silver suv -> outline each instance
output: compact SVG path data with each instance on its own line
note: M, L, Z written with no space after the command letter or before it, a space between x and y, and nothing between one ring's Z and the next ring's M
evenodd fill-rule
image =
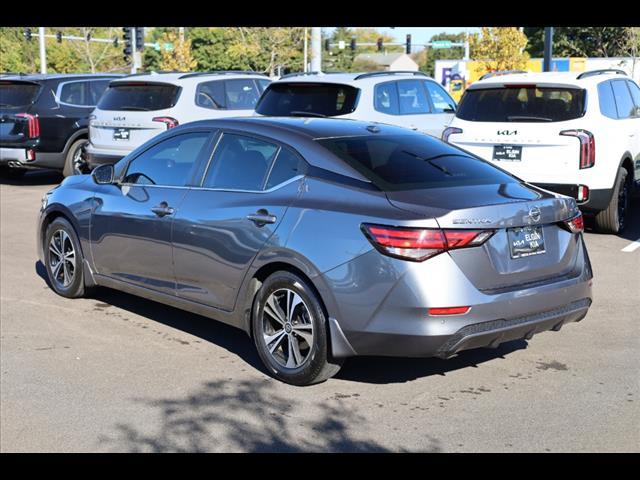
M256 108L256 114L271 116L309 116L346 118L377 122L400 126L439 137L452 120L457 107L456 103L446 91L434 80L422 72L412 71L383 71L364 73L302 73L286 75L271 84L265 91Z
M251 115L261 94L270 81L267 76L256 72L232 71L194 73L152 73L133 75L111 82L90 118L89 138L90 142L86 150L86 160L90 168L107 163L114 163L156 135L181 124L199 120Z

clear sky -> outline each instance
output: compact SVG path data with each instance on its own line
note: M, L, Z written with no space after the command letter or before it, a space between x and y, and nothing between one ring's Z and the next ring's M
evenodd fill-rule
M480 31L479 27L400 27L396 27L394 28L377 26L379 27L374 27L382 33L395 37L396 41L401 42L405 42L407 33L412 35L412 44L423 44L429 41L432 36L444 32L454 34L462 32L476 33ZM336 27L327 27L323 29L327 33L333 30ZM423 48L416 45L416 49L413 51Z

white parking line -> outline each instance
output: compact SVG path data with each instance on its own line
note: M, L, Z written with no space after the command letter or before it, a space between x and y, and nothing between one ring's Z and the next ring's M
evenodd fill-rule
M625 247L620 251L624 252L632 252L639 248L640 248L640 239L634 241Z

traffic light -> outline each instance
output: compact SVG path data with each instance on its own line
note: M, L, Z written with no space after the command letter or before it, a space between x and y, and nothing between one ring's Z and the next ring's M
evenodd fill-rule
M356 49L356 37L352 37L350 44L350 47L352 51L355 51Z
M144 47L144 27L135 27L136 43L136 50L139 51L143 51Z
M26 28L24 32L24 35L27 41L31 41L32 37L32 32L30 28Z
M330 51L330 39L325 39L325 49L326 51Z
M132 27L123 27L124 48L123 51L125 59L128 61L129 57L133 54L132 45Z
M56 33L56 39L58 43L62 43L62 33L63 32L59 31L57 32Z
M86 41L89 42L91 38L91 33L87 33L86 37Z
M411 53L411 34L407 34L406 37L406 53L409 54Z
M118 46L119 42L117 36L116 38L114 38L113 45L116 49Z
M384 38L380 37L377 40L377 49L378 51L382 51L383 49L383 39Z

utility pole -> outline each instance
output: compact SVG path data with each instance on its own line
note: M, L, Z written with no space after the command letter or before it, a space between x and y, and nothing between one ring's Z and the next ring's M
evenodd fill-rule
M322 68L322 60L321 37L321 27L312 27L311 38L311 48L312 52L311 65L311 71L316 72L320 72Z
M470 53L469 38L469 34L467 31L466 35L465 42L464 48L465 46L464 59L465 61L469 61L470 59Z
M551 65L553 46L553 27L545 27L544 36L544 48L543 71L546 72L551 71Z
M303 72L307 73L308 69L308 43L307 38L308 30L306 26L304 29L304 48L303 59L304 63L303 68Z
M137 73L136 51L136 40L135 27L132 27L131 34L131 43L132 53L131 57L132 61L131 66L131 74L133 74Z
M40 70L42 74L47 74L46 59L45 33L45 27L39 27L39 38L40 60Z

